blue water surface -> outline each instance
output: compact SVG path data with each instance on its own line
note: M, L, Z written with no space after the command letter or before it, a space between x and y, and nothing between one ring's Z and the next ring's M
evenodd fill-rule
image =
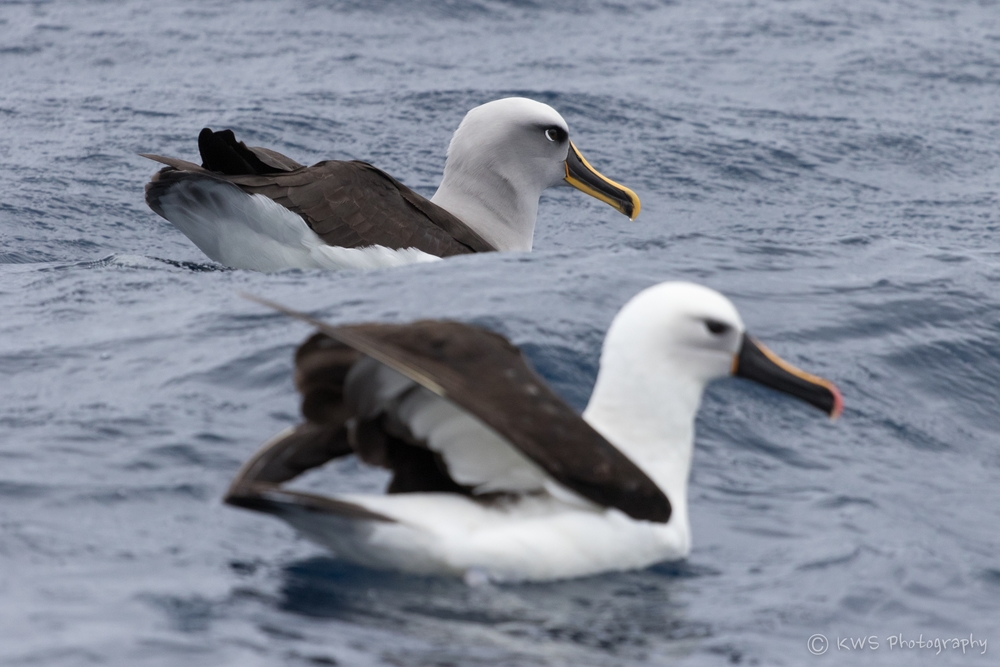
M13 666L294 665L989 665L1000 651L1000 218L1000 5L991 1L718 0L669 2L380 0L175 0L168 2L62 0L0 3L0 663ZM540 585L486 585L374 572L342 565L274 519L225 506L219 500L239 465L270 435L298 420L290 356L309 329L237 296L250 291L339 322L447 317L485 324L523 345L540 371L578 408L587 401L604 332L618 307L640 288L665 279L696 280L729 294L753 332L788 360L839 383L848 408L834 424L803 404L735 379L711 386L700 413L690 494L694 547L689 560L639 571ZM489 254L366 274L293 271L272 275L219 269L143 203L143 185L156 168L140 151L196 159L196 133L208 125L309 163L328 158L369 160L427 196L436 189L450 134L470 107L506 95L529 95L561 110L579 147L596 167L640 193L643 213L635 222L567 187L543 195L533 254ZM382 474L342 460L305 480L317 489L376 489ZM962 638L987 639L987 652L891 647L889 638ZM848 652L836 640L876 636L878 645ZM830 640L824 656L810 655L816 633Z

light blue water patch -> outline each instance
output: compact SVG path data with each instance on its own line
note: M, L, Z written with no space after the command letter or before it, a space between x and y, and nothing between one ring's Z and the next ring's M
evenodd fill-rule
M630 3L430 0L146 3L125 1L0 4L0 462L0 662L6 665L644 665L993 665L993 645L982 655L889 648L888 636L1000 640L1000 345L999 146L1000 14L992 3L729 0ZM223 506L219 500L240 464L267 438L298 420L290 354L310 330L238 297L256 293L339 323L445 317L482 324L511 338L569 403L582 409L594 380L603 335L620 304L641 288L665 279L695 280L732 297L752 332L788 360L839 383L847 409L836 424L783 396L735 379L710 386L701 409L690 489L694 550L685 562L570 582L496 586L374 572L342 565L274 519ZM469 107L506 95L526 95L553 105L565 115L575 142L597 169L637 190L643 211L634 223L574 189L553 189L542 197L533 254L481 255L369 274L296 271L265 275L219 268L143 203L143 185L157 168L140 151L197 160L196 134L207 125L310 163L329 158L368 160L427 196L438 184L451 134ZM313 490L376 491L386 476L348 459L310 473L301 483ZM836 638L878 636L879 648L850 656ZM826 655L811 656L807 639L820 633L831 642Z

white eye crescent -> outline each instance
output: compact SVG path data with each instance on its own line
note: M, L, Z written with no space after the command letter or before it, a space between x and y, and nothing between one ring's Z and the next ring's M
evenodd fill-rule
M551 142L557 142L559 138L558 130L552 129L546 129L545 134L546 138Z

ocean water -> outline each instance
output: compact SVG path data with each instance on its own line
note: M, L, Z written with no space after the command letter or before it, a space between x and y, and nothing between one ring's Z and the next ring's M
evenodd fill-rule
M721 0L629 3L510 0L62 2L0 3L0 665L422 665L989 665L1000 651L1000 151L1000 6L992 1ZM237 468L265 439L298 419L290 356L309 329L237 296L256 293L338 322L447 317L484 324L514 339L563 396L580 408L588 397L604 332L618 307L639 289L667 278L700 281L731 296L752 332L788 360L839 383L848 407L837 423L786 397L734 379L710 386L699 417L691 490L692 555L685 561L633 572L539 585L483 585L375 572L341 565L277 520L221 505L220 498ZM220 269L143 203L143 185L156 168L140 151L195 159L198 130L229 127L248 143L272 147L306 163L328 158L368 160L428 196L438 184L448 140L467 108L512 93L540 99L564 113L576 143L598 169L638 191L644 209L635 222L569 188L544 194L533 253L477 256L372 273L287 272L271 275ZM309 477L316 488L369 489L383 482L381 474L345 460ZM983 646L937 650L898 642L971 637Z

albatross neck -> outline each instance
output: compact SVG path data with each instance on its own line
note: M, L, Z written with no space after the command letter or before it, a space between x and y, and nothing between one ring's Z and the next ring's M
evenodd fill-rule
M519 183L494 171L481 168L472 173L454 167L449 163L446 167L442 182L431 201L457 217L500 251L531 251L534 229L541 189L529 183Z
M683 374L670 372L660 361L653 363L638 352L636 347L619 346L613 349L605 348L595 388L583 416L585 420L646 473L667 495L673 507L672 524L687 526L687 487L693 452L694 422L703 389L701 382L693 380L682 381Z

